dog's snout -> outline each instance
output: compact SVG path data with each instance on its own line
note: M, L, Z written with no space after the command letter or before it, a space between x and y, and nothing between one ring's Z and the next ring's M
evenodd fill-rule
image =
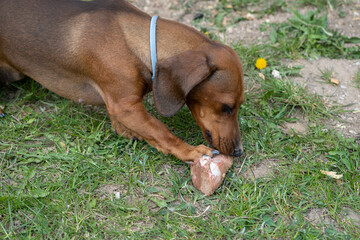
M235 149L233 153L233 156L238 157L240 157L243 153L243 151L240 147L239 149Z

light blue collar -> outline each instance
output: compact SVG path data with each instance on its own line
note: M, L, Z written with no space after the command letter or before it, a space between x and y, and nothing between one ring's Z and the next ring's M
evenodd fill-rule
M156 25L158 17L159 16L153 16L151 20L150 27L150 52L151 56L152 74L152 80L154 79L155 75L157 59L156 40Z

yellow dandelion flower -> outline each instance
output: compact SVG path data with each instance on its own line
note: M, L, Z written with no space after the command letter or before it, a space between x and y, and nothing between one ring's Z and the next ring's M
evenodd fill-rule
M265 59L263 58L259 58L258 60L257 58L256 65L255 63L256 68L260 69L260 70L265 68L267 65L267 63Z
M209 35L209 32L205 32L205 35Z

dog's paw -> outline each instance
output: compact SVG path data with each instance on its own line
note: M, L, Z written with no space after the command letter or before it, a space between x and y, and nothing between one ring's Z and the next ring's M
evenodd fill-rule
M214 151L215 150L204 145L197 145L199 146L195 146L193 150L190 153L190 157L189 155L190 161L194 161L200 158L205 155L212 157L212 156L217 153Z

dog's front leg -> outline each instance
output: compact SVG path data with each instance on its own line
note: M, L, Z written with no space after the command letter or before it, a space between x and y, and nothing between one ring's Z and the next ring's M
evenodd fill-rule
M135 101L123 101L115 106L108 106L108 112L112 121L116 121L135 134L135 136L139 136L164 154L171 154L183 161L192 161L201 157L205 154L211 156L212 154L212 149L203 145L195 146L190 145L173 135L163 123L149 114L146 110L141 100L140 99Z

